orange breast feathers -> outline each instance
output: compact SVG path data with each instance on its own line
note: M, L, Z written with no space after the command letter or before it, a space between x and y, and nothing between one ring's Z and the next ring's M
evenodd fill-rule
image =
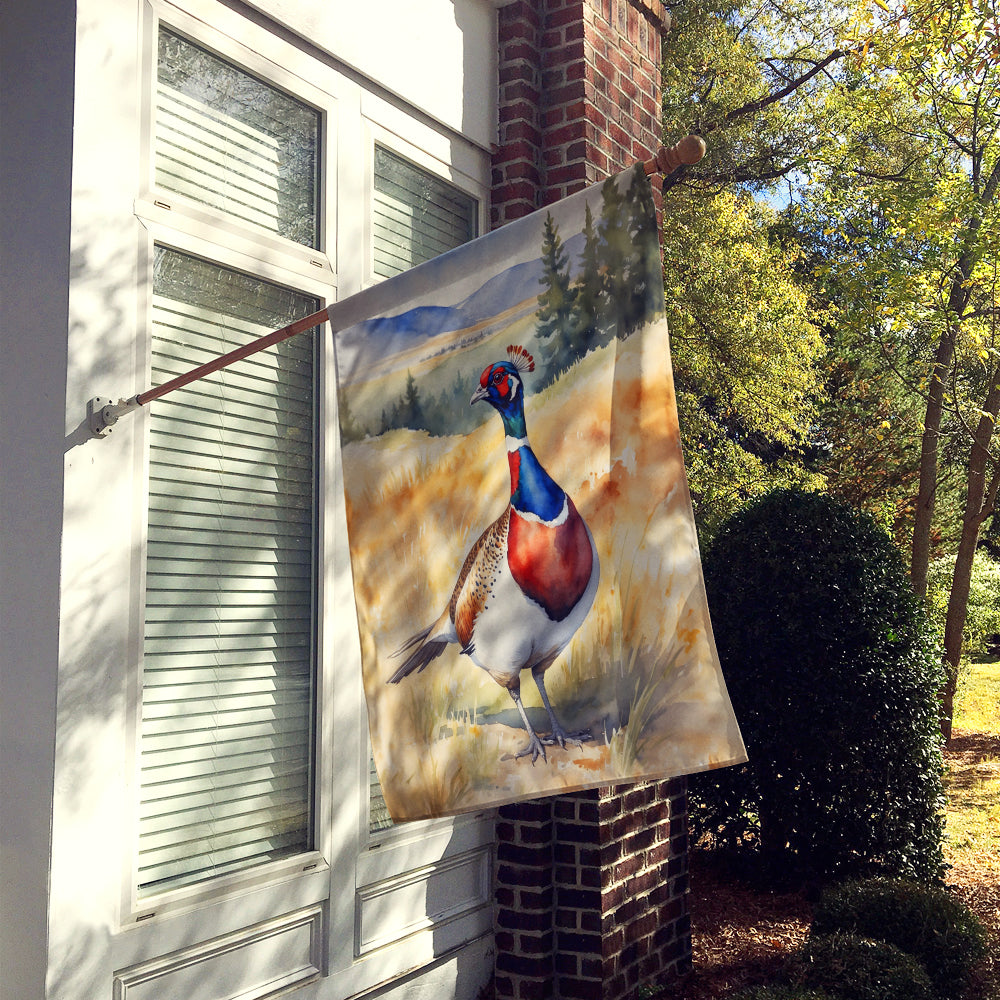
M555 527L522 517L515 508L511 513L507 545L508 562L512 575L524 593L542 607L551 620L560 621L569 615L587 589L593 569L593 553L587 528L571 500L567 498L569 510L565 521Z

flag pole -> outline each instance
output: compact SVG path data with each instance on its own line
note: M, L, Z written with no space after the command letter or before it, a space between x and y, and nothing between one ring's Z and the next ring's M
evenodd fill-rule
M197 367L162 384L116 402L97 396L87 402L88 424L94 437L105 437L121 416L190 383L224 368L235 362L251 356L267 348L315 327L329 319L329 306L261 337ZM688 135L672 146L659 148L654 158L642 163L647 176L656 173L669 174L683 165L692 165L700 161L707 149L704 140L700 136Z

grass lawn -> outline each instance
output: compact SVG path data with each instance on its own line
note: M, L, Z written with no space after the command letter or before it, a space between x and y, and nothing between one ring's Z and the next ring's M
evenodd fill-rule
M952 866L945 880L987 926L993 942L993 952L983 972L980 995L985 1000L1000 1000L1000 879L1000 661L973 664L961 677L956 700L953 734L946 750L947 776L947 840L945 846L946 860Z
M971 861L991 863L1000 878L1000 662L974 664L962 678L957 695L953 737L948 749L949 758L947 823L948 837L946 848L949 862L956 866Z

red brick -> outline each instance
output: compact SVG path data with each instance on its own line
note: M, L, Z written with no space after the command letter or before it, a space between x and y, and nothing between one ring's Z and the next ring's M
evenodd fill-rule
M551 877L551 873L546 867L536 868L521 867L514 865L498 865L497 879L500 883L514 886L541 887L545 885Z
M554 967L557 973L563 976L578 976L580 968L581 957L575 954L557 952L554 958Z
M517 1000L551 1000L552 996L552 979L550 975L544 979L532 980L522 980L518 985Z
M525 910L542 910L547 911L551 909L553 898L553 889L550 887L539 890L534 890L522 889L518 891L518 905Z
M577 117L558 128L549 131L546 138L549 145L554 146L562 146L586 136L587 122Z
M626 892L634 895L645 894L654 888L660 881L660 874L654 870L641 872L632 878L626 881Z
M640 981L651 981L664 969L679 970L689 962L686 946L686 784L682 778L652 783L618 785L499 810L498 840L510 840L510 851L498 851L497 900L506 921L513 921L512 893L521 901L519 920L549 919L549 927L531 925L524 950L544 963L553 925L558 928L548 966L523 965L516 972L497 966L497 995L512 1000L556 995L589 996L620 1000ZM658 139L660 27L666 15L662 0L515 0L499 10L501 143L494 156L492 220L508 221L648 156ZM563 947L564 940L575 946L588 940L594 952L575 962L576 952ZM535 865L532 846L550 846L546 865ZM671 956L651 947L655 931ZM533 884L547 867L548 884ZM521 820L534 821L522 836Z
M550 12L546 20L546 26L550 28L565 25L579 24L582 20L582 4L578 3L573 3L560 10L557 9Z
M545 932L551 929L551 914L546 911L526 911L519 909L500 908L496 914L496 923L498 927L514 931Z
M605 996L602 982L597 980L568 977L560 980L560 997L569 1000L604 1000Z
M504 107L517 102L524 102L526 106L527 118L537 118L540 95L539 89L527 80L521 79L512 81L501 88L501 100Z
M593 955L601 953L602 941L600 935L580 932L559 931L556 936L556 946L560 951L581 953Z
M583 61L585 57L585 50L583 38L575 40L567 41L556 47L547 48L543 53L541 62L544 69L552 69L559 66L566 67L573 63Z
M502 127L505 123L522 122L534 123L538 117L535 104L522 100L502 105L498 115L499 122Z
M563 184L568 185L572 182L585 177L586 169L586 164L580 161L556 168L547 172L547 182L550 184Z
M541 139L541 135L538 129L527 121L520 120L511 122L502 130L505 140L509 142L523 139L537 145Z
M518 948L525 956L551 956L553 951L554 932L550 930L547 934L538 935L520 934L518 942Z
M532 43L522 38L516 38L502 44L500 56L501 63L508 64L518 61L523 61L533 65L537 60L537 49Z
M506 952L498 952L495 960L497 971L525 977L533 977L542 978L551 975L551 962L548 956L537 956L529 957Z

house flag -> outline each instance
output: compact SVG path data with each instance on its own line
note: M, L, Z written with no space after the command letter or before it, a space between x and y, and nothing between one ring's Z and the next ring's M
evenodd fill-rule
M656 221L650 184L641 165L363 292L341 313L332 306L347 525L372 749L386 805L395 821L452 814L597 785L690 773L744 761L746 754L715 651L679 437L669 352Z

